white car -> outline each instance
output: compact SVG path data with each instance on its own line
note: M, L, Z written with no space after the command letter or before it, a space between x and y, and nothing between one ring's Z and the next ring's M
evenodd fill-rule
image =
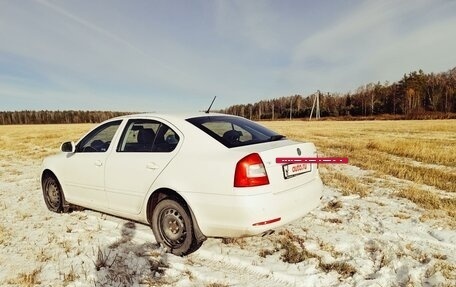
M322 195L322 184L316 164L293 163L289 164L276 164L276 157L316 157L315 144L292 141L252 121L239 117L221 114L201 114L185 115L138 114L120 117L105 121L88 133L77 142L66 142L61 145L61 153L45 158L43 162L41 177L44 200L49 210L56 212L70 211L73 206L80 206L140 222L150 224L157 241L163 245L171 252L178 255L188 254L198 249L207 237L238 237L269 233L273 229L300 218L319 205Z

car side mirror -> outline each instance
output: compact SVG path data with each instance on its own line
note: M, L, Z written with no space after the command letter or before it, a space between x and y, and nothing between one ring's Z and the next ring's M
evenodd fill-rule
M76 149L75 144L73 141L67 141L69 142L64 142L61 146L61 151L63 152L74 153Z

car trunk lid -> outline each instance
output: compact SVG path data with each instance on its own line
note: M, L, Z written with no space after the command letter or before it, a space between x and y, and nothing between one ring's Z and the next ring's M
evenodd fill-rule
M313 143L299 142L288 140L280 140L276 141L254 145L236 148L245 152L255 152L259 154L264 164L269 180L274 192L279 192L291 189L311 181L318 175L317 164L303 163L276 163L276 158L317 157L317 152Z

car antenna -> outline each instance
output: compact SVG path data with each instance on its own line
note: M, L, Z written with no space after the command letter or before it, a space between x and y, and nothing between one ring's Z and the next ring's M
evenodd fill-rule
M206 111L205 113L209 114L207 113L209 113L212 106L216 98L216 97L215 95L209 107Z

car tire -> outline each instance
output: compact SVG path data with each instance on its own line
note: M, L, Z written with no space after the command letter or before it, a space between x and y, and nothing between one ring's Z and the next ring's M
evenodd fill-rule
M44 178L42 185L42 189L45 203L48 209L53 212L60 213L64 211L64 200L61 186L57 179L53 176L49 175Z
M195 251L203 244L195 238L194 227L189 210L177 200L167 198L160 201L153 210L151 221L151 226L157 242L165 247L167 251L179 256L187 255Z

